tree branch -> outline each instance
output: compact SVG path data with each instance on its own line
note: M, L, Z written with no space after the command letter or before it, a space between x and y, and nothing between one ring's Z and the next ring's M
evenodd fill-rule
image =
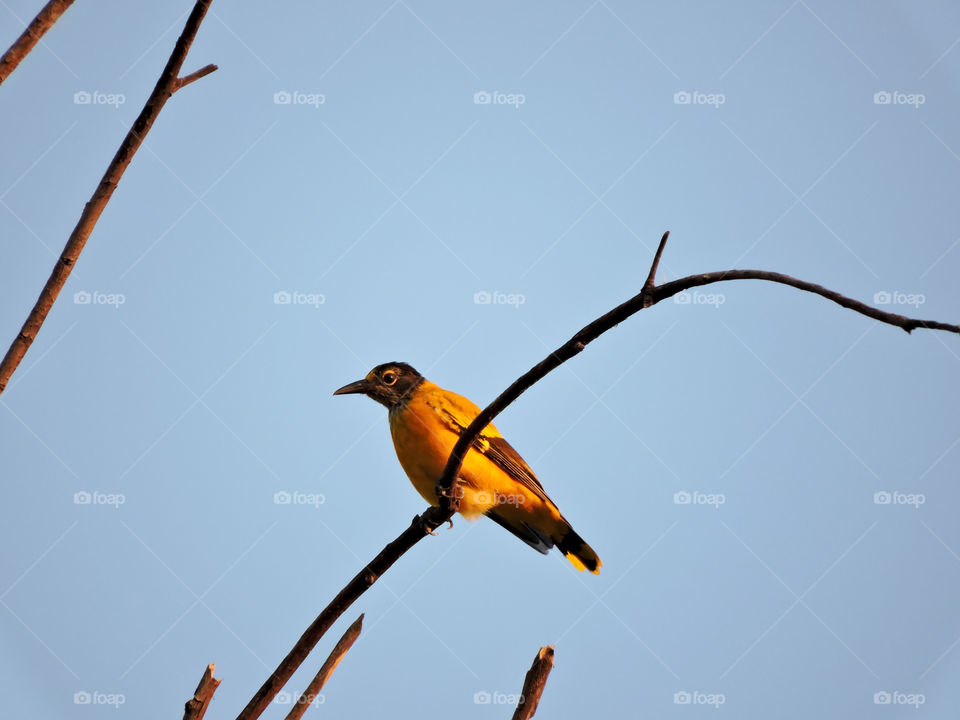
M528 720L534 716L541 696L544 690L547 679L553 667L554 650L553 646L544 646L539 651L526 675L521 693L521 697L514 714L512 720Z
M218 66L214 64L208 64L198 70L183 77L177 79L174 88L174 92L199 79L217 70Z
M91 198L85 205L78 222L67 241L64 249L27 319L0 364L0 394L4 391L11 377L38 333L71 272L92 231L126 169L169 97L181 86L178 74L210 4L211 0L197 0L171 55L152 93L120 146ZM213 65L182 79L184 84L212 71Z
M12 73L24 58L34 47L42 37L55 23L59 18L72 4L75 0L50 0L25 29L19 37L0 59L0 85Z
M960 325L943 323L938 321L914 319L880 310L821 286L776 272L755 270L733 270L692 275L657 286L655 282L656 271L669 234L667 231L662 237L647 279L640 293L584 327L569 340L519 378L479 414L460 436L437 483L437 491L441 506L446 510L456 511L460 503L452 487L467 451L481 431L503 410L534 384L565 362L581 352L589 343L630 316L663 300L691 288L726 281L748 279L763 280L783 284L824 297L842 306L884 323L899 327L908 333L917 328L941 330L960 334Z
M185 703L185 709L183 720L202 720L208 708L213 696L221 681L213 677L215 665L210 663L206 668L202 677L192 698Z
M667 241L669 237L669 231L665 231L659 243L656 251L646 280L643 285L642 290L648 293L655 287L656 274L658 270L660 261Z
M587 344L632 315L686 289L722 281L741 279L758 279L781 283L817 294L874 319L909 331L920 327L960 333L960 326L932 321L917 320L881 311L817 285L774 272L747 270L738 270L689 276L657 286L655 282L656 270L669 234L665 233L661 240L647 279L641 292L584 327L569 340L521 376L483 410L464 431L454 447L437 485L441 505L429 507L349 582L313 622L240 714L236 720L254 720L258 718L337 618L405 553L424 537L449 520L457 509L457 499L453 490L453 480L459 471L464 454L482 430L504 409L517 399L524 391L585 348Z
M347 629L315 676L286 717L286 720L300 720L307 709L317 697L327 681L361 633L364 615L362 613L355 622Z
M410 526L388 545L343 588L307 629L291 650L238 716L236 720L253 720L260 716L313 649L329 628L351 604L381 577L397 560L420 540L451 516L436 507L428 507L424 513L414 518Z
M893 313L883 311L819 285L776 272L757 270L728 270L695 275L668 282L653 288L651 305L691 288L719 282L748 279L755 280L763 280L786 285L824 297L843 307L854 311L883 323L898 327L909 333L918 328L960 333L960 325L944 323L939 321L915 319Z

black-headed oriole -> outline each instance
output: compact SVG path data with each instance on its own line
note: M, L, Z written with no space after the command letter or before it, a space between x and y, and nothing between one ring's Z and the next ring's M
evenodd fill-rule
M596 553L573 529L547 494L529 466L491 423L481 433L466 456L459 474L460 513L469 520L485 515L545 555L555 544L577 569L598 573L602 564ZM333 395L363 393L388 408L391 434L399 461L415 488L428 503L437 505L436 483L457 439L481 410L467 398L434 385L407 363L393 362L377 366L363 379L338 389Z

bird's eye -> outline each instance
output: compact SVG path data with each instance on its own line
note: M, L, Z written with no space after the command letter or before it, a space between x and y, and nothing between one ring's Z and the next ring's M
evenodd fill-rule
M390 386L396 382L397 378L397 374L392 371L386 371L382 376L382 380L383 384Z

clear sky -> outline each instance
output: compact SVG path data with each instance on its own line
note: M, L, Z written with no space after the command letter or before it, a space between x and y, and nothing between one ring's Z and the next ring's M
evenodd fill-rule
M186 62L185 72L215 62L221 69L173 96L128 170L47 322L0 402L0 692L9 717L177 718L208 662L223 680L208 718L234 717L318 612L424 505L396 463L383 408L365 398L330 395L380 362L402 360L482 405L587 322L639 291L659 235L671 230L660 279L729 268L776 269L908 315L959 322L960 10L955 2L511 2L215 3ZM544 558L489 521L457 521L407 554L333 629L289 687L301 691L349 622L366 612L364 632L328 685L319 718L504 718L540 645L556 644L556 664L540 707L542 717L956 717L960 709L959 338L884 326L811 295L761 282L714 285L634 316L529 391L496 422L604 563L600 576L580 575L556 552ZM88 198L164 65L191 4L79 0L0 89L0 325L3 347L16 335ZM0 2L0 44L6 47L41 6L40 0Z

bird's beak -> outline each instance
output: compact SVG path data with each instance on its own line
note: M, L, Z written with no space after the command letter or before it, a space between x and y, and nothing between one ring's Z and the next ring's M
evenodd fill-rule
M335 391L332 395L361 394L367 394L371 387L369 382L365 379L363 379L344 386Z

